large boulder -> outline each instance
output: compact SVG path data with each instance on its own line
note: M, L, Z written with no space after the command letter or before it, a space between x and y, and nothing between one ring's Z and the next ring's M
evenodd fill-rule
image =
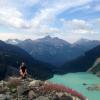
M39 80L34 80L30 82L29 85L30 86L34 87L38 87L44 84L43 83L43 82Z
M11 100L12 96L7 94L0 94L0 100Z
M49 100L49 98L44 96L40 96L37 98L33 100Z
M37 94L32 90L31 89L28 93L28 96L29 100L32 100L37 97Z

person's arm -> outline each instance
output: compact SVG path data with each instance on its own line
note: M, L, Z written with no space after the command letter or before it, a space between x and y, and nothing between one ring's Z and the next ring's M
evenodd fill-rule
M25 69L25 74L27 74L27 69Z
M21 68L19 71L21 76L23 74Z
M19 72L21 72L21 67L20 65Z

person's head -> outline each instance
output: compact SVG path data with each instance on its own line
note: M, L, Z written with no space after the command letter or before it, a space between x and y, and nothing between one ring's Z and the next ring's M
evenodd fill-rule
M25 63L23 62L22 61L21 66L25 66Z

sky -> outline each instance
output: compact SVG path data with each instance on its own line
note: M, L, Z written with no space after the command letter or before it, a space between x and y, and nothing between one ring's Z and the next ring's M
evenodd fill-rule
M100 40L100 0L0 0L0 39L2 40L13 39L17 38L23 40L29 38L34 40L35 39L43 37L49 35L53 37L58 37L70 42L74 42L78 40L79 39L84 38L92 40Z

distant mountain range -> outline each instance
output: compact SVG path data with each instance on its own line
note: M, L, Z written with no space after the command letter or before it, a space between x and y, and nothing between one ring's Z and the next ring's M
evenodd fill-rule
M99 45L100 45L100 41L96 40L91 40L85 39L81 39L77 41L74 43L74 47L75 46L81 47L84 51L87 51Z
M50 65L46 63L44 63L40 61L36 60L24 50L20 48L17 46L9 44L7 44L2 41L0 41L0 79L2 79L7 76L10 75L16 74L16 72L18 76L18 71L20 64L24 61L26 63L29 74L33 76L34 78L41 79L47 79L53 76L52 69L52 65Z
M78 57L82 55L84 55L85 52L99 45L100 43L100 41L94 40L81 39L76 42L72 44L69 43L63 40L56 37L53 38L49 36L46 36L46 37L39 39L35 40L27 39L23 41L17 39L13 40L15 39L10 39L6 41L6 43L13 44L18 46L25 50L31 55L32 55L32 57L36 59L44 62L49 63L56 66L57 67L61 66L66 62L70 61L77 58Z
M39 39L35 40L27 39L23 41L17 39L13 40L10 39L6 41L6 43L2 41L0 41L0 79L1 79L8 75L16 74L17 73L18 75L18 69L21 62L23 61L27 63L29 73L35 78L38 79L47 79L53 76L53 74L63 74L71 72L84 72L88 70L88 72L91 72L98 75L99 77L100 73L100 64L98 59L100 58L100 41L98 41L82 39L72 44L69 43L63 40L56 37L53 38L49 36L46 36L46 37ZM57 65L55 66L57 67L53 66L53 65ZM50 64L48 64L49 62ZM37 59L39 60L36 60ZM64 63L66 64L63 64Z
M16 45L21 42L22 42L22 40L16 39L9 39L5 41L7 42L6 43L14 45Z

